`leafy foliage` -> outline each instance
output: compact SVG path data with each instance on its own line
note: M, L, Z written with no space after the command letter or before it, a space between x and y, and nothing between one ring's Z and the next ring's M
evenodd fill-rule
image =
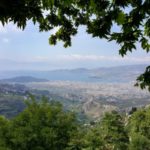
M0 124L2 131L5 132L0 138L2 138L5 144L2 143L1 145L6 145L7 148L13 150L34 150L32 149L41 150L50 150L48 149L58 150L58 149L62 150L69 146L68 145L71 139L71 136L73 139L73 133L78 131L77 130L78 126L77 121L72 113L66 112L64 112L61 105L57 103L52 102L54 103L49 104L44 97L42 103L37 103L34 98L33 96L32 98L32 102L28 102L27 105L28 105L26 109L16 117L9 122L7 128L7 133L3 128L2 130L3 126L8 122L6 121L1 119L0 121L1 121L5 122Z
M16 0L12 2L12 0L7 1L3 0L0 3L1 12L0 13L0 20L4 25L10 21L12 21L17 24L20 28L24 29L28 20L32 20L34 24L35 23L39 23L39 31L49 31L55 27L59 27L59 29L55 35L51 35L50 40L50 44L56 44L57 40L61 40L65 42L65 46L71 46L71 36L74 36L77 32L78 27L81 25L85 25L87 28L87 32L94 37L105 38L109 40L114 40L121 46L120 53L123 56L129 51L136 48L136 43L137 41L141 43L142 48L148 52L150 50L150 46L148 43L148 39L150 35L150 25L149 10L150 2L146 0L125 0L121 1L115 0L110 1L108 0L102 0L98 1L94 0L58 0L24 0L22 1ZM114 23L120 28L120 32L116 33L113 29ZM44 11L48 11L46 15L44 15Z
M127 131L126 133L124 123L122 119L122 117L115 111L110 114L111 113L106 113L104 117L99 124L96 125L96 127L92 128L87 135L88 145L89 143L88 147L90 147L95 150L96 149L102 150L106 149L111 150L117 150L115 149L122 150L126 150L128 146L129 139L128 138Z
M128 145L128 137L126 131L125 133L125 128L123 120L123 118L115 111L110 114L109 113L105 115L102 121L102 126L101 124L102 131L102 135L104 139L105 142L106 140L106 149L111 149L126 150Z
M137 111L134 113L133 114L129 120L128 127L127 125L130 138L130 143L129 148L132 150L141 150L145 149L149 150L150 148L150 108L146 108L148 109L141 109Z
M100 128L100 127L99 123L97 126L93 127L90 129L89 130L86 135L85 138L85 147L88 149L94 150L97 149L101 150L105 148L105 142L103 138L102 137L102 132Z
M136 86L140 86L142 90L143 89L148 88L149 92L150 90L150 67L149 65L146 69L146 71L137 78L138 83L137 81Z
M1 116L0 119L0 149L5 150L50 150L48 149L57 150L144 150L150 150L150 107L140 109L136 111L130 116L125 117L120 115L118 112L114 111L110 113L106 113L100 122L96 122L88 125L80 125L73 113L64 111L61 105L56 102L52 102L48 103L47 99L43 97L41 102L36 102L35 98L31 95L31 101L27 101L27 106L25 110L13 119L9 120Z
M6 132L7 134L8 130L9 121L5 118L1 116L0 117L0 149L7 150L9 150L6 145L6 139L3 137L6 137Z
M120 115L116 112L108 113L106 113L103 119L98 123L90 128L85 138L86 139L87 147L88 150L144 150L149 150L150 148L150 127L149 129L150 123L150 109L149 107L147 108L143 108L136 111L130 116L126 116L126 118Z

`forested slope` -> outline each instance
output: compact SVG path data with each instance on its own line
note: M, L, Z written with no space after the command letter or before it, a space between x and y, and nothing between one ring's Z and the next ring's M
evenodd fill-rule
M64 110L62 106L59 103L55 102L48 103L47 99L43 97L41 102L37 103L32 95L31 100L26 102L27 106L24 111L14 118L9 120L4 117L0 116L0 149L5 150L50 150L48 149L57 150L120 150L150 150L150 128L149 130L150 122L150 108L148 107L133 111L131 115L120 115L118 112L114 111L110 113L106 113L104 117L98 122L91 122L91 124L84 124L80 123L73 113Z

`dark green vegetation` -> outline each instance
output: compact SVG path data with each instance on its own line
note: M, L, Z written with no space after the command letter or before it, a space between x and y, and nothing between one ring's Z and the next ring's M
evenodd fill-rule
M127 51L130 51L135 48L135 44L137 41L141 43L142 48L149 52L150 46L149 48L148 39L150 35L150 19L149 21L150 10L149 12L150 2L147 0L121 0L123 1L115 0L101 0L97 1L93 0L40 0L22 0L24 1L17 0L13 0L4 1L6 0L1 0L0 5L1 10L0 14L0 20L4 25L9 22L12 21L18 25L19 27L24 29L28 20L32 20L34 24L35 23L39 23L39 27L40 31L48 31L58 26L60 28L58 32L50 37L50 44L56 44L57 40L61 40L65 42L65 46L71 46L71 36L74 36L77 32L78 27L81 25L85 25L87 28L87 33L92 34L93 37L105 38L109 40L114 40L121 45L120 54L125 55ZM121 30L116 33L112 28L115 23ZM47 15L44 15L44 11L47 11ZM143 26L145 28L140 28Z
M54 102L50 104L48 104L46 99L44 97L43 100L40 104L36 103L34 98L32 96L32 102L27 102L27 108L21 113L17 116L11 120L8 120L2 117L0 119L0 148L2 149L19 150L47 150L51 149L55 150L62 149L62 150L66 148L71 141L71 137L74 137L74 134L78 132L78 127L77 122L74 115L72 113L63 111L63 109L61 105Z
M0 114L6 116L8 118L10 118L17 115L18 113L22 112L22 111L25 107L24 103L23 102L23 101L27 95L28 94L28 90L24 85L14 84L0 84Z
M59 30L55 34L50 36L49 43L55 45L58 41L62 40L65 47L71 46L71 37L76 35L79 27L80 26L85 25L87 33L92 35L93 37L104 38L110 41L116 41L116 43L120 45L119 55L120 54L123 56L127 54L127 52L132 52L132 50L136 49L136 42L140 43L142 48L148 53L150 50L149 38L150 36L150 0L87 0L21 0L0 0L0 22L4 25L11 21L15 23L20 28L24 29L28 20L32 20L34 24L38 23L40 31L49 31L55 28L55 27L59 27ZM150 91L150 65L143 74L137 79L138 83L136 85L140 86L142 89L148 87ZM118 30L115 30L114 26L117 26ZM43 13L46 12L46 15Z
M148 107L137 110L131 114L122 116L118 112L114 111L110 113L106 113L100 122L91 122L91 124L83 124L76 118L74 114L68 111L65 111L60 103L54 102L48 103L47 99L43 97L41 101L37 103L32 95L30 100L26 101L27 108L17 116L9 120L4 117L0 116L0 149L5 150L50 150L48 149L57 150L150 150L150 128L149 130L150 122L150 108Z
M25 106L24 101L23 103L24 99L23 96L16 95L12 94L0 94L0 114L3 115L8 118L11 118L17 115L24 110Z

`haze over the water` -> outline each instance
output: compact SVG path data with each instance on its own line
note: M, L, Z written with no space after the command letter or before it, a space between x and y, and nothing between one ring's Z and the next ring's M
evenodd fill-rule
M118 52L119 46L114 42L108 42L104 40L96 38L92 38L91 36L86 34L86 31L84 27L80 27L78 35L72 39L72 46L66 49L61 42L54 46L50 46L48 43L48 39L51 34L57 30L56 29L50 32L39 33L38 28L34 26L29 22L26 29L22 31L12 24L9 24L4 27L0 24L0 71L5 70L46 70L61 69L84 68L90 68L118 66L124 65L143 64L150 64L150 54L148 54L144 51L142 49L138 44L137 46L137 50L132 53L128 53L128 55L123 58L119 56Z

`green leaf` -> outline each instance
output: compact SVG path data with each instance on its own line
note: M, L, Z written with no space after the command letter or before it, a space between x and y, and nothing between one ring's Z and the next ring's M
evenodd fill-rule
M125 15L122 11L118 13L118 18L117 16L116 22L120 25L124 24L126 19L126 16Z

